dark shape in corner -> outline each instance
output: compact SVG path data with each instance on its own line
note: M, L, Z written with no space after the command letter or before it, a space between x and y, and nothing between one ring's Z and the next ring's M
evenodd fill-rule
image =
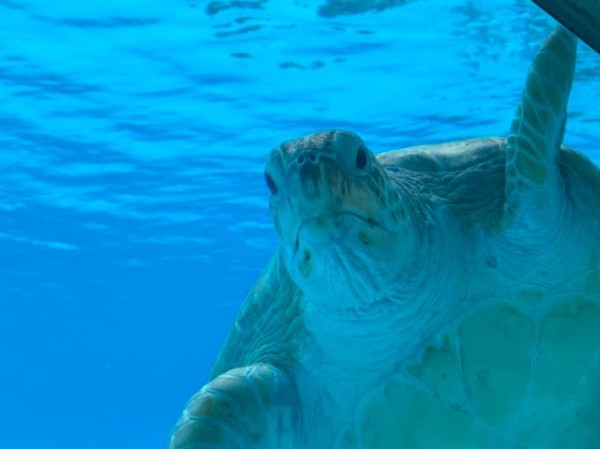
M597 52L600 53L600 0L532 0L538 5Z

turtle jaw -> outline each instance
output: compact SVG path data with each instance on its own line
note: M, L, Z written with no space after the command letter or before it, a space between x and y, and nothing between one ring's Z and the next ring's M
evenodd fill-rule
M404 278L412 276L413 268L422 251L421 244L421 231L414 226L415 222L399 212L392 216L392 208L382 207L367 185L360 186L356 185L348 195L325 190L320 196L307 198L299 195L293 198L280 197L270 204L285 259L286 266L291 277L312 302L340 317L345 316L363 316L378 310L377 304L384 304L392 294L389 290Z
M301 239L306 239L315 245L325 244L342 239L348 235L352 228L361 223L367 224L372 227L379 226L370 216L366 211L360 210L346 210L342 209L337 211L321 213L301 220L295 232L295 251Z
M387 295L386 291L406 259L405 250L412 245L395 232L389 230L365 216L351 211L342 210L312 217L302 221L294 235L292 244L281 243L287 268L292 278L314 304L327 309L339 316L354 312L363 314L376 302Z

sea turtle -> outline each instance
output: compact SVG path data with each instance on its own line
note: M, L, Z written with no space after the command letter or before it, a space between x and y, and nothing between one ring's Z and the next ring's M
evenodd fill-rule
M270 154L265 173L279 246L243 305L214 369L212 380L190 399L171 435L169 449L227 448L250 449L596 449L600 447L600 171L586 157L561 146L575 64L576 38L560 27L550 36L536 56L508 138L486 138L419 147L373 155L355 133L339 130L320 132L282 144Z

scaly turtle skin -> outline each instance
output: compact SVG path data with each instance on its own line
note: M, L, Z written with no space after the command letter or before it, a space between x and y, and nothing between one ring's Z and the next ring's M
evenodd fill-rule
M344 131L321 132L283 144L272 152L265 171L271 194L269 204L281 243L242 308L215 367L212 380L190 399L170 438L170 449L267 449L598 449L600 442L600 171L583 156L561 146L575 62L576 41L565 29L555 31L535 58L509 137L471 140L372 155L357 135Z

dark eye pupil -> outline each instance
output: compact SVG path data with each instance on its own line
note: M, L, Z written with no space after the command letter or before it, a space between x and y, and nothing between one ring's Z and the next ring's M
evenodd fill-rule
M264 175L267 186L271 194L275 195L278 191L277 187L273 179L269 174L265 172Z
M358 149L356 156L356 167L359 169L363 169L366 167L367 163L367 154L365 149L361 147L361 148Z

